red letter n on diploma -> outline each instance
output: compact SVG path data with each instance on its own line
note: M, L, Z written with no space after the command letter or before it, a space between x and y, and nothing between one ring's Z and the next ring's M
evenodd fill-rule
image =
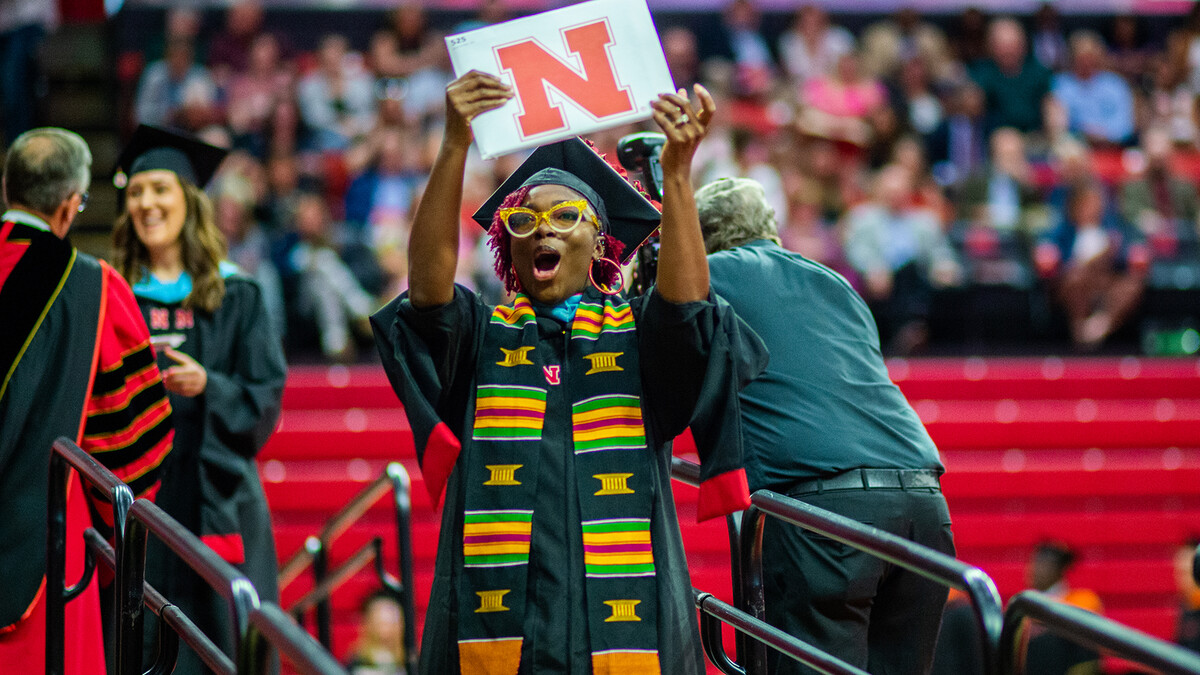
M518 119L523 138L561 129L566 125L558 106L551 103L548 97L547 87L552 86L596 119L633 111L634 107L628 91L618 85L608 50L612 40L606 20L598 21L562 31L569 51L576 54L582 66L582 74L532 39L497 48L496 54L502 68L510 72L523 110Z

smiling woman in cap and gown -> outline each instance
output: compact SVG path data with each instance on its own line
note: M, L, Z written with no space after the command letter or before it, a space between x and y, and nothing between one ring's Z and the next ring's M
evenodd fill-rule
M252 580L260 598L278 601L277 564L269 513L254 458L272 432L278 419L286 366L279 336L273 331L259 286L224 259L227 246L213 220L213 208L203 190L227 152L168 130L142 125L119 157L118 167L125 180L122 212L114 227L114 265L131 285L156 347L176 422L175 450L163 464L162 486L156 503ZM226 602L175 556L151 537L146 578L218 644L231 649ZM176 674L202 672L202 665L192 651L182 645Z
M453 282L458 250L458 220L472 117L508 102L513 91L493 76L472 71L447 86L447 123L442 146L414 221L409 247L410 289L372 317L384 366L407 412L427 489L435 504L445 499L434 581L425 623L420 668L421 673L702 673L704 669L689 578L671 490L670 441L691 425L703 466L697 516L704 519L747 507L736 390L764 367L766 354L759 341L709 289L707 265L690 182L690 160L715 110L710 95L698 87L699 107L682 92L662 95L653 104L653 118L668 138L662 153L664 195L662 214L588 146L576 138L537 149L474 216L489 232L497 272L516 299L496 308ZM657 285L643 297L624 299L619 268L662 222Z

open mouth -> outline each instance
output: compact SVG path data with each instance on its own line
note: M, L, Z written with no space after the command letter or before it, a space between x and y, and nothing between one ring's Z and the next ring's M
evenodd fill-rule
M561 253L547 246L542 246L536 251L533 258L533 274L535 279L539 281L546 281L554 277L559 267L561 259Z

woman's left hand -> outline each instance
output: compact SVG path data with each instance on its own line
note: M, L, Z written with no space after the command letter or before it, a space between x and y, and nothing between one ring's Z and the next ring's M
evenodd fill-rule
M662 94L651 104L654 110L653 118L665 135L667 140L660 158L664 173L669 174L676 171L689 173L693 155L699 143L706 135L716 107L714 100L709 92L701 84L696 84L694 90L699 100L700 107L697 111L684 88L675 93Z
M163 372L163 384L168 391L189 397L197 396L205 391L207 383L207 373L204 367L191 357L168 346L164 351L165 355L178 364L167 369Z

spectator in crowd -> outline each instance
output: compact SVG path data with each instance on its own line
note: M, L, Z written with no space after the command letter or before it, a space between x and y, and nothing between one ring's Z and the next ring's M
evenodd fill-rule
M317 54L317 68L301 80L298 93L300 111L304 122L312 134L311 143L315 151L343 151L359 136L368 132L374 123L375 97L373 79L350 54L346 37L336 34L329 34L321 39Z
M1141 146L1146 165L1140 174L1124 182L1120 192L1120 213L1126 222L1136 226L1155 246L1156 252L1170 254L1171 250L1159 250L1160 245L1168 246L1180 236L1179 228L1186 228L1185 236L1196 231L1200 214L1200 200L1195 183L1172 171L1173 148L1168 131L1159 127L1152 127L1143 132Z
M1173 557L1173 576L1178 594L1179 606L1179 613L1176 624L1175 642L1195 652L1200 652L1200 588L1195 579L1193 567L1196 553L1200 540L1193 536L1177 548Z
M691 29L683 26L672 26L664 30L661 36L661 42L666 62L673 81L679 87L688 88L701 81L701 64L696 35Z
M401 84L408 114L421 121L433 114L440 114L444 99L444 88L453 77L449 67L448 53L441 35L429 28L422 3L409 0L389 14L390 20L389 27L376 33L371 44L373 53L383 57L389 67L381 69L374 63L378 87L388 83L394 86Z
M1028 54L1025 31L1017 21L1011 18L1001 18L992 21L987 32L988 57L968 65L970 76L984 93L988 133L999 127L1012 127L1024 133L1041 130L1042 125L1042 102L1051 92L1051 73Z
M1146 104L1145 127L1164 126L1169 130L1172 142L1182 145L1194 146L1198 139L1197 126L1196 92L1188 78L1188 43L1183 34L1175 33L1168 38L1165 52L1147 68L1149 84Z
M913 187L913 178L909 170L897 165L888 165L878 173L870 200L851 209L845 216L844 245L848 262L862 278L863 294L875 315L882 336L892 352L909 353L924 346L928 338L928 319L931 313L933 287L955 286L961 281L962 271L935 214L928 209L911 207L909 200Z
M784 71L794 86L803 87L811 78L831 75L841 56L855 50L855 40L851 33L844 28L830 24L828 14L817 4L805 4L798 9L789 28L780 36L778 44L780 59Z
M362 287L335 248L337 234L324 200L318 195L312 193L299 196L293 218L296 237L285 252L286 267L285 271L292 289L293 317L304 325L315 329L321 351L328 361L350 363L356 358L355 333L366 338L371 333L367 319L375 308L375 300Z
M217 107L217 91L214 81L205 67L194 61L194 44L185 38L171 38L166 45L163 59L149 64L141 76L136 93L135 113L138 123L157 125L168 125L193 130L201 129L221 116Z
M1200 4L1193 4L1190 8L1186 19L1180 33L1186 45L1186 58L1188 66L1188 81L1193 91L1200 92Z
M695 194L714 289L764 341L773 356L765 372L739 392L748 482L752 490L771 489L905 538L948 555L954 555L949 513L938 483L943 469L937 449L913 410L890 379L880 351L878 334L866 305L841 276L779 246L774 215L761 185L747 179L725 179L703 186ZM763 579L769 623L860 668L879 673L927 673L947 592L944 586L778 520L768 519L763 537ZM769 670L773 673L810 673L809 669L774 652Z
M1071 69L1055 75L1052 87L1054 98L1067 110L1069 130L1095 145L1122 145L1134 138L1134 102L1132 92L1125 80L1115 73L1102 69L1107 50L1101 38L1093 31L1079 30L1072 34L1070 42Z
M902 120L906 128L922 137L922 142L940 127L945 116L942 100L934 91L925 59L919 56L907 60L901 66L898 75L898 85L893 97L895 107L901 112Z
M1026 570L1026 582L1031 589L1044 593L1056 600L1099 614L1103 611L1101 600L1092 590L1072 588L1065 577L1076 562L1076 553L1062 542L1044 541L1037 545L1031 555ZM1030 628L1025 659L1025 672L1031 675L1097 675L1101 672L1098 652L1052 632L1036 624Z
M986 167L970 176L961 187L959 202L959 217L972 227L1009 235L1018 235L1021 240L1034 235L1046 225L1037 221L1036 212L1041 200L1039 191L1034 182L1033 171L1027 155L1023 135L1014 129L1002 128L994 131L990 139L991 158Z
M75 249L65 237L85 204L91 177L91 152L81 136L60 128L39 128L15 137L5 157L2 198L8 209L0 219L0 319L5 339L0 354L0 499L4 517L0 525L0 568L4 575L4 591L0 595L0 661L8 672L37 673L55 670L71 675L102 675L106 672L98 583L87 583L58 618L67 637L61 664L46 664L46 591L80 578L84 565L81 532L92 524L81 480L72 480L66 506L66 579L47 580L48 468L51 446L58 437L68 437L129 486L136 497L153 499L158 491L162 465L173 444L172 413L150 343L149 334L128 284L107 264ZM109 504L95 504L93 514L112 513ZM111 531L98 519L94 526Z
M235 74L245 72L251 65L254 43L261 33L263 24L263 11L260 0L234 0L226 11L224 28L209 40L208 65L218 86L223 88L227 86Z
M405 622L401 605L396 595L387 589L380 589L368 595L360 604L358 636L351 648L347 665L348 675L407 675L407 661L403 640Z
M1108 62L1112 70L1126 79L1130 86L1136 90L1144 88L1153 70L1152 64L1157 58L1156 52L1145 44L1144 30L1138 16L1133 14L1123 14L1113 17L1110 29L1110 48L1108 56ZM1183 74L1186 80L1186 58L1185 56Z
M370 239L377 242L400 230L407 232L410 222L410 214L424 180L418 136L412 131L389 128L374 136L372 147L363 149L371 158L366 170L353 179L346 195L345 208L346 219L351 225L367 231Z
M952 32L952 50L958 60L962 63L969 65L987 57L988 53L988 40L989 22L987 14L977 6L968 6L957 18Z
M1040 276L1050 280L1052 296L1065 310L1073 343L1080 349L1096 349L1133 314L1141 300L1149 264L1148 251L1137 233L1107 209L1105 189L1096 183L1084 183L1071 188L1066 219L1045 235L1035 250L1035 260Z
M860 38L860 51L864 71L882 79L891 79L903 63L933 50L939 50L946 42L945 35L933 24L922 21L919 13L911 7L902 7L892 16L868 26Z
M217 227L225 237L228 248L227 258L258 283L272 328L277 335L284 336L287 332L287 322L280 276L271 258L271 242L255 216L255 206L259 202L254 187L245 175L235 172L228 172L219 177L213 190L214 216Z
M1052 2L1044 2L1034 15L1034 26L1031 38L1031 50L1034 57L1045 69L1052 71L1058 71L1066 65L1068 53L1066 41L1061 26L1060 14Z
M257 36L250 45L247 69L233 73L227 91L226 100L227 124L234 138L235 147L242 148L261 158L266 155L268 141L266 134L271 118L279 102L294 95L294 77L289 65L282 62L278 42L273 34L264 33Z
M753 0L731 0L722 13L723 42L720 47L722 56L729 57L735 68L735 85L737 94L754 97L767 93L773 85L775 74L774 58L766 41L761 32L761 17L759 9Z
M41 0L7 0L0 8L0 117L3 121L1 142L11 143L23 132L33 127L39 107L37 81L40 68L39 59L41 45L46 36L57 28L59 19L58 3Z
M985 103L983 90L971 82L966 82L952 90L948 97L947 109L941 124L925 137L927 151L935 174L940 183L949 186L957 185L981 168L987 159L987 138L985 128Z
M812 78L800 89L802 109L799 121L801 131L807 134L851 143L858 146L867 146L873 138L872 123L877 113L887 106L887 92L879 81L863 73L858 55L851 52L842 55L838 60L836 68L829 75Z

